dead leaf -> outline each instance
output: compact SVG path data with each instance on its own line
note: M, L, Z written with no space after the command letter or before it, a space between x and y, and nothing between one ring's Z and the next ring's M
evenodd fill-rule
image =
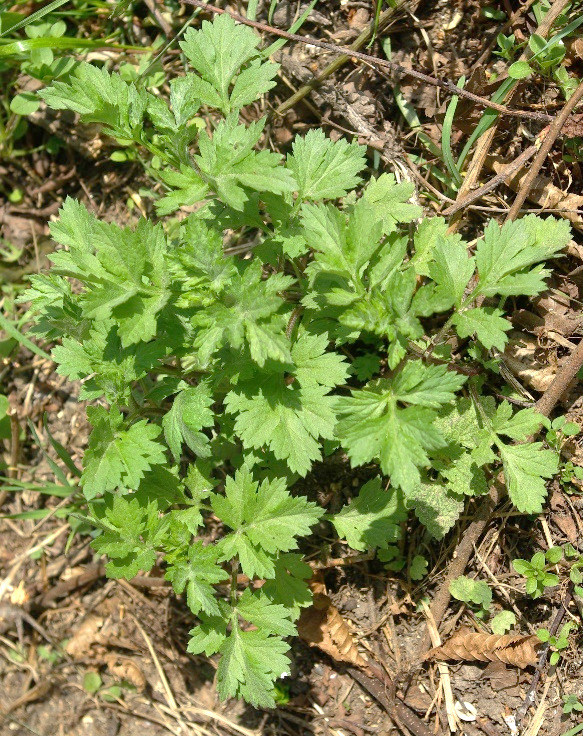
M147 686L147 680L143 672L133 659L115 654L107 654L104 659L110 673L118 679L125 680L135 687L138 693L143 692Z
M488 679L494 692L504 690L509 694L508 690L517 690L515 694L520 695L519 684L519 676L517 672L508 668L502 661L492 661L484 668L481 674L481 679Z
M537 664L538 659L537 650L543 644L536 635L524 636L514 634L506 635L490 635L470 632L466 629L462 629L455 634L442 645L429 651L425 658L442 660L446 659L458 661L498 661L521 668Z
M408 690L406 698L406 704L411 708L420 713L424 713L431 709L434 704L433 699L426 691L417 686Z
M102 617L94 615L88 615L82 622L77 630L66 645L66 650L69 655L74 658L82 658L88 655L91 645L97 642L99 638L99 630L103 624L104 620Z
M529 386L539 392L544 392L552 382L556 373L556 366L543 364L538 361L536 355L539 348L537 340L531 336L522 333L512 332L504 351L504 360L507 366L520 382Z
M337 608L333 606L329 597L321 593L316 593L314 597L314 602L312 606L303 610L298 623L298 634L307 644L318 648L335 660L345 662L360 667L367 667L367 661L359 652L348 624L343 618Z
M565 65L568 67L580 59L583 59L583 39L579 36L572 40L567 40L565 44L566 48ZM571 117L577 117L572 115Z
M551 333L558 333L567 339L573 335L577 334L583 321L583 316L578 308L579 301L581 297L580 289L576 284L566 281L562 286L562 294L550 291L535 299L535 308L545 322L542 332L547 334L551 337L556 337Z
M529 191L528 200L545 209L556 209L561 211L552 213L556 216L561 216L570 221L577 230L583 231L583 216L579 213L583 208L583 196L566 192L553 184L549 178L537 176ZM501 157L493 156L486 156L486 166L496 173L502 173L508 164ZM519 191L529 170L524 168L505 182L513 191Z
M24 581L21 580L18 585L17 588L12 591L10 597L10 601L12 605L23 607L25 603L29 602L30 596L24 585Z

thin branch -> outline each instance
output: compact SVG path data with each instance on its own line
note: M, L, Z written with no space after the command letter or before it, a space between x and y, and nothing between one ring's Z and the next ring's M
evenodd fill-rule
M465 208L489 192L495 189L523 167L526 162L536 153L540 145L534 144L521 153L517 158L505 167L503 171L493 177L485 184L471 192L467 197L460 201L456 202L441 213L442 216L448 217Z
M550 646L547 641L541 652L528 692L522 705L518 709L516 713L516 726L519 727L530 706L534 703L537 686L550 651ZM549 635L554 636L557 632L560 625L567 611L568 606L573 596L573 590L574 586L571 582L569 587L561 604L555 615L554 619L549 630Z

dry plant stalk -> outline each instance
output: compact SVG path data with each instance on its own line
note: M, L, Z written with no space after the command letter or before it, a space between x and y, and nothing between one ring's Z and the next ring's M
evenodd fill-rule
M462 629L455 634L441 646L432 649L426 654L425 659L446 659L458 661L499 661L522 669L536 664L538 658L537 649L541 647L542 643L536 636L506 635L490 635L470 632L466 629Z

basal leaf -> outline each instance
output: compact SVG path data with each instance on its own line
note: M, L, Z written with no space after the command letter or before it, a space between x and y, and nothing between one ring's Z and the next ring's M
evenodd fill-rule
M102 407L88 407L87 411L89 420L93 427L83 462L84 468L81 479L85 497L89 500L106 491L112 491L121 486L130 489L137 489L145 473L153 466L164 462L165 458L162 446L155 440L161 432L159 428L143 419L124 429L123 418L115 408L109 411Z
M386 548L388 544L396 541L400 535L399 523L407 517L400 494L394 489L383 489L381 483L381 479L377 477L363 485L358 496L354 499L339 512L332 517L332 521L339 536L345 539L352 549L364 551L368 547L377 547Z
M200 431L204 427L214 426L214 413L208 408L214 403L209 386L204 382L195 387L189 387L176 395L171 409L164 417L162 423L165 438L176 461L180 460L183 441L196 454L200 457L208 457L210 453L208 437Z
M292 145L292 153L287 158L287 167L293 174L298 186L300 200L315 201L326 199L334 199L344 196L360 182L359 172L365 167L365 147L341 139L335 142L325 136L321 129L311 129L304 138L296 137Z

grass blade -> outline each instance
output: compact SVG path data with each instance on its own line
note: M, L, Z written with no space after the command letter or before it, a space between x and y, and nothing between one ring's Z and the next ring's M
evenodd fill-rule
M27 348L32 352L42 358L52 361L52 357L19 331L0 311L0 327L12 337L16 339L20 344ZM1 48L0 50L0 57L1 55Z
M459 187L462 183L462 178L453 158L451 146L451 142L452 128L456 110L459 99L459 95L454 95L448 105L442 128L442 149L445 163L455 183ZM458 80L457 86L463 89L466 81L465 75Z
M39 20L54 10L55 10L68 2L68 0L54 0L52 2L13 25L1 34L0 32L0 37L9 32L15 31Z
M583 723L582 723L563 733L562 736L575 736L582 731L583 731Z
M49 440L55 451L61 460L73 475L77 477L81 477L81 470L76 466L67 450L52 436L48 427L48 423L47 414L45 413L43 417L43 425Z
M77 506L65 506L57 510L48 508L35 509L23 512L13 514L9 514L0 516L1 519L22 520L30 519L33 520L40 520L46 518L49 514L57 518L67 518L76 507Z
M254 21L256 20L258 0L249 0L247 8L247 18Z
M312 0L310 2L296 22L288 30L289 33L297 33L319 0ZM263 58L267 58L284 46L288 42L287 39L281 38L273 43L261 52Z
M471 135L457 161L457 169L461 171L466 158L471 148L477 139L493 125L499 114L496 110L488 109L483 114L478 124ZM510 78L504 81L492 97L493 102L498 103L502 102L507 92L518 82Z
M31 420L28 418L28 425L34 439L54 473L63 486L70 488L72 487L63 471L49 456L42 444L35 427Z
M65 37L45 37L24 39L10 42L0 46L0 58L5 58L21 54L25 54L36 49L47 48L55 50L74 49L87 49L110 48L126 50L153 51L152 47L136 46L82 38Z
M71 487L65 487L61 485L52 483L45 483L42 485L0 477L0 480L6 481L6 485L3 485L3 490L14 493L22 491L32 491L37 492L43 495L47 495L62 498L68 498L71 494Z

